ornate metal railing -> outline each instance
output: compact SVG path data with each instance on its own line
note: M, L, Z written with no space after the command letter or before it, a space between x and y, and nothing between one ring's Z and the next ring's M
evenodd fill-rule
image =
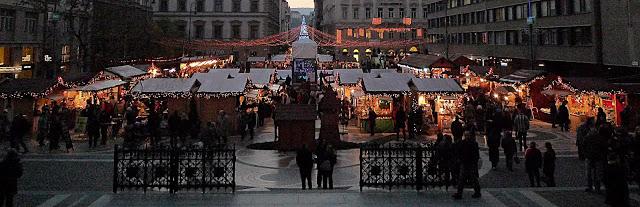
M379 145L373 144L361 145L360 150L360 190L364 187L379 187L392 189L394 187L410 187L414 186L416 190L420 190L424 187L450 186L449 171L445 164L438 163L436 152L435 144L422 144L394 143L392 144Z
M193 147L187 148L160 147L145 149L129 149L116 146L114 153L113 191L115 194L119 190L130 189L148 191L146 190L168 191L171 193L182 190L202 190L203 193L209 190L228 190L235 191L235 150L233 147L219 146L208 148Z

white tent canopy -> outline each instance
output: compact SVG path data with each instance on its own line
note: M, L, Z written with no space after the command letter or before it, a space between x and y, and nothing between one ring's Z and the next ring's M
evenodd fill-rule
M366 74L363 78L363 89L368 93L401 93L410 91L409 84L408 84L414 76L412 74L400 73L382 73L378 74Z
M358 82L364 75L363 71L360 69L334 69L334 75L338 76L339 78L339 84L342 85L357 84Z
M460 93L465 91L462 88L454 79L442 78L433 79L433 78L426 79L412 78L412 82L415 86L416 91L421 92L449 92Z
M78 91L100 91L111 88L126 84L126 82L119 80L105 80L101 81L97 81L89 85L84 86L73 89L73 90Z
M290 55L282 54L276 54L278 55L274 55L271 57L271 61L276 62L284 62L290 59Z
M272 76L277 71L274 69L267 69L259 68L261 69L253 68L251 70L250 68L249 78L254 85L260 85L264 86L269 84Z
M127 79L135 77L142 76L147 74L147 72L130 65L121 65L123 66L110 67L105 69L107 72L115 75L118 76L123 79Z
M329 55L319 54L317 56L317 61L322 63L331 62L333 61L333 56Z
M214 74L195 74L193 78L197 79L198 81L202 83L199 89L198 88L198 93L243 93L247 85L249 78L249 74L243 73L230 74L219 73Z
M265 59L267 58L258 56L254 56L252 57L248 57L247 60L249 62L263 62L267 60Z
M132 90L133 93L143 93L141 94L150 93L187 93L191 91L197 84L197 80L194 78L185 79L179 78L153 78L151 79L144 80L138 83Z
M318 44L312 40L308 38L301 38L296 41L292 43L292 58L311 59L316 59Z

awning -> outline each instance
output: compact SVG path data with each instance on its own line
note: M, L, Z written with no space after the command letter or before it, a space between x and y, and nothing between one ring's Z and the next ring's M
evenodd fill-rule
M366 74L363 78L363 90L367 93L403 93L408 92L412 89L409 88L409 83L414 76L412 74L402 73L381 73L379 74Z
M154 78L141 81L131 90L132 93L145 94L157 94L169 96L167 95L171 94L185 94L191 92L199 86L199 82L194 78L185 79L181 78Z
M317 52L318 44L312 40L307 38L301 38L296 41L292 43L292 57L294 58L311 59L315 59L317 54Z
M333 60L333 56L329 55L318 54L317 57L318 62L324 63L328 62L332 62Z
M255 56L257 57L248 57L247 60L249 62L262 62L266 61L266 58L264 57L259 57Z
M73 89L73 90L78 91L94 91L92 92L108 89L126 84L126 82L119 80L105 80L103 81L97 81L92 84L91 84Z
M539 70L519 70L507 76L506 76L499 79L499 81L503 82L516 83L525 83L534 80L536 77L541 76L545 74L545 71Z
M517 93L517 90L510 86L498 86L500 87L496 87L495 92L502 94L515 93Z
M135 77L142 76L147 74L147 71L144 71L130 65L123 65L121 66L111 67L104 69L108 72L118 76L123 79L127 79Z
M415 54L408 56L398 64L403 65L411 67L416 69L431 68L453 68L455 67L453 63L445 58L440 56L430 55Z
M271 57L271 61L276 62L286 62L286 61L291 59L291 56L290 55L282 54L277 54L279 55L274 55Z

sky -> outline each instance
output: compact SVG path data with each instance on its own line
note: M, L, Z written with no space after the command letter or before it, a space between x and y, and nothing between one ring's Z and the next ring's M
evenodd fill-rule
M314 1L312 0L290 0L288 1L291 8L313 8L314 4Z

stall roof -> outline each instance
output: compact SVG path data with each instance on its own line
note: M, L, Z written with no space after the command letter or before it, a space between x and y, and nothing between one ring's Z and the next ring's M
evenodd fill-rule
M418 54L414 54L409 56L408 56L399 63L399 64L406 65L411 67L420 69L425 68L454 68L454 63L441 56L429 55Z
M144 71L130 65L123 65L121 66L111 67L104 69L108 72L118 76L123 79L125 79L146 75L148 71Z
M291 59L291 56L286 54L276 54L278 55L274 55L271 57L271 61L278 62L284 62Z
M621 87L613 84L602 78L592 77L562 77L563 82L565 82L569 85L576 89L583 91L598 91L602 92L617 91L622 89Z
M300 104L281 104L276 107L276 112L273 120L280 121L302 121L317 120L317 115L316 108L314 105Z
M466 56L461 55L459 56L453 60L453 63L457 65L458 66L465 66L469 65L470 66L474 66L478 64L474 61L466 57Z
M539 76L543 75L547 72L540 70L518 70L511 74L503 77L498 80L503 82L518 83L525 83L530 81L534 79Z
M277 75L279 80L285 80L287 76L292 78L292 71L290 70L276 70Z
M245 91L249 78L249 74L243 73L229 74L217 73L215 74L208 74L196 76L193 77L202 83L200 87L197 92L200 93L222 93L220 94L229 93L242 93Z
M85 85L91 81L98 73L85 72L83 73L70 73L63 76L62 79L64 80L65 84L70 84Z
M266 57L256 56L252 56L254 57L248 57L247 60L249 62L262 62L266 61Z
M155 93L186 93L191 92L194 88L198 87L200 83L194 78L185 79L181 78L152 78L146 80L140 81L132 90L133 93L140 93L144 94Z
M486 66L468 65L468 69L473 72L477 75L480 76L484 76L488 74L488 73L491 69L491 67L487 66ZM495 75L495 71L494 69L494 73Z
M339 78L339 84L342 85L357 84L358 82L364 75L363 71L360 69L333 69L335 75L336 73Z
M408 83L415 77L411 74L403 73L381 73L379 74L370 74L364 75L363 80L363 90L368 93L399 93L411 91Z
M333 56L329 55L322 54L318 54L317 57L318 62L324 63L328 62L332 62L333 60Z
M415 87L416 91L421 92L450 92L459 93L464 91L457 81L453 79L437 78L431 78L425 79L413 78L411 81Z
M277 70L273 69L257 68L252 68L251 70L250 68L249 78L253 84L256 84L265 85L269 84L272 76L275 72Z
M317 52L318 44L312 40L308 38L299 38L298 40L292 43L292 56L293 58L314 59L316 58Z
M220 68L216 69L210 69L207 73L207 74L222 73L228 74L229 73L240 73L240 69L238 68Z
M397 70L393 69L371 69L370 73L372 74L387 73L397 73Z
M32 97L41 97L46 96L53 92L51 89L55 87L59 83L55 80L41 79L8 79L0 83L0 96L21 95Z
M337 61L342 62L357 62L355 58L351 56L340 55L339 54L336 58Z
M97 81L91 84L73 89L73 90L80 91L99 91L115 87L126 84L127 83L121 80L104 80L102 81Z

